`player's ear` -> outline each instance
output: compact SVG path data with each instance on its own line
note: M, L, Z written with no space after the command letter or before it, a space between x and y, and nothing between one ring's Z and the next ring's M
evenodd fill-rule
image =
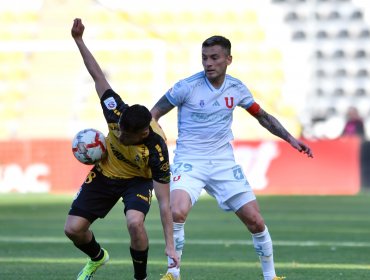
M230 65L232 62L232 55L228 55L227 60L227 65Z
M141 136L144 138L148 137L148 136L150 132L150 130L148 126L147 128L146 128L141 132Z

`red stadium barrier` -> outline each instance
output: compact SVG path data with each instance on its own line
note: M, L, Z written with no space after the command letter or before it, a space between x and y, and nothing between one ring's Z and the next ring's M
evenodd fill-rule
M31 140L27 141L18 141L0 142L0 192L41 193L69 193L76 192L87 174L87 172L91 167L79 163L74 157L71 150L71 140Z
M336 140L323 140L315 142L307 142L314 151L314 159L308 158L294 150L289 144L279 141L235 141L234 145L236 153L236 159L242 167L256 194L286 194L309 195L354 195L360 191L360 141L356 138L344 138ZM72 156L70 140L31 140L29 141L12 141L0 142L0 193L16 192L23 193L73 193L78 190L88 171L91 167L80 163Z
M285 142L235 142L236 157L237 161L243 166L246 175L256 194L286 194L309 195L352 195L357 194L360 190L360 142L358 138L343 138L335 140L323 140L315 142L307 142L312 149L314 154L314 158L310 158L298 152Z

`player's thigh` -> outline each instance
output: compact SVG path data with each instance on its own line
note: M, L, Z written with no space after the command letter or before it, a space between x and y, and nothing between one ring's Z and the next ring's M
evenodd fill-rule
M114 206L120 197L111 192L112 185L111 180L100 173L94 169L89 173L76 196L73 202L70 210L69 215L82 217L86 219L92 224L97 218L104 218Z
M237 210L243 205L256 198L250 185L245 176L241 167L233 161L226 161L222 163L218 162L214 163L210 177L207 183L206 190L209 194L216 198L218 202L220 207L225 210L230 210L235 212ZM239 194L243 194L244 195L236 196ZM229 199L234 198L233 201ZM229 201L229 203L225 202Z
M152 199L153 187L153 183L152 179L140 178L139 176L134 178L126 180L125 186L120 194L125 207L124 208L124 212L126 216L129 210L135 210L143 213L145 219L146 214L149 212L151 204Z
M180 161L172 163L171 170L172 173L170 185L171 193L171 203L175 206L175 199L179 203L186 200L186 204L190 198L191 205L194 205L199 198L203 189L204 189L206 177L207 176L199 162L191 161Z
M254 205L255 200L256 202L256 197L253 191L247 191L243 192L240 192L229 198L225 201L222 202L220 206L223 206L220 208L225 208L225 210L229 210L234 212L236 213L245 207L250 208L247 206L252 205ZM256 211L252 211L251 213L255 212Z
M190 196L188 192L184 190L180 189L175 189L171 191L170 198L171 210L173 218L175 222L185 222L186 219L192 207L192 201Z

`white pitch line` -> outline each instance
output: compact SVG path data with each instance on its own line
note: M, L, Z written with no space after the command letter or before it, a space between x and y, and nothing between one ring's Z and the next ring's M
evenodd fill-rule
M304 263L290 262L284 263L280 262L276 262L275 265L278 268L295 268L325 269L330 270L330 269L351 270L370 270L370 265L363 264L333 263ZM14 257L8 258L0 257L0 263L18 263L16 264L27 263L54 264L85 263L86 260L83 258L56 258ZM259 267L259 263L257 261L255 262L227 261L223 262L219 261L209 262L204 262L182 261L183 266L194 267L206 266L209 267L225 267L229 268L234 267L234 268L247 267L251 268L255 267ZM114 259L109 261L109 265L132 265L132 260L128 259ZM149 260L149 264L157 266L163 266L166 260L158 261L160 260Z
M274 246L301 247L316 247L320 246L337 247L370 247L370 242L364 242L342 241L335 242L325 241L296 241L274 240L273 242ZM0 242L3 243L56 243L54 244L60 243L62 244L71 242L67 237L63 238L53 237L22 237L0 236ZM185 244L192 245L222 245L226 246L239 245L253 245L253 242L250 240L231 240L211 239L203 240L191 239L187 239ZM108 238L110 239L99 238L99 242L109 244L126 244L130 243L130 239ZM150 239L150 244L164 244L164 241L161 239Z

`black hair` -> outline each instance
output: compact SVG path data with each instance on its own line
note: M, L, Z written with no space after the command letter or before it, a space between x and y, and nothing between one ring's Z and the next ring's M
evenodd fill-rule
M227 54L227 55L231 55L231 44L230 40L224 37L219 35L215 35L205 40L202 44L202 48L205 47L211 47L217 45L221 46L222 47L226 50Z
M135 104L124 109L122 113L121 114L119 122L120 129L129 132L136 132L148 127L149 126L152 119L152 116L149 110L144 106L137 104Z

